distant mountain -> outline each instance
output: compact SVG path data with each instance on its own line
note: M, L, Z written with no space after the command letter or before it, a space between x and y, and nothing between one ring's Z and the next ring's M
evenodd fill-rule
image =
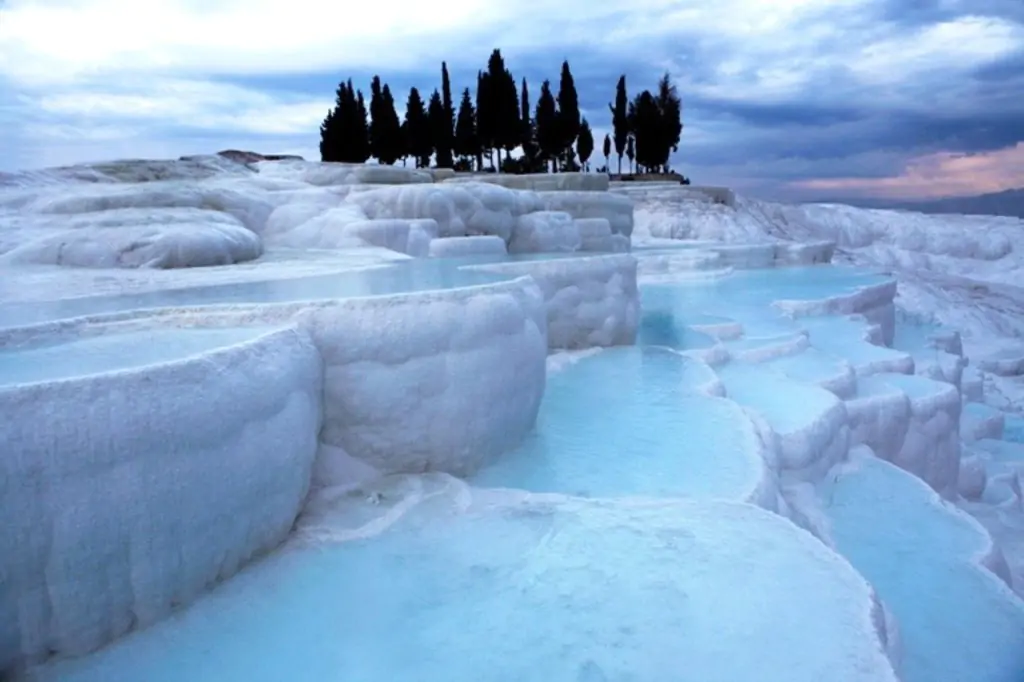
M880 208L909 210L932 214L969 214L1006 216L1024 218L1024 187L1000 192L964 197L954 197L928 201L906 201L902 202L876 199L854 199L848 198L835 200L835 203L843 203L866 208Z

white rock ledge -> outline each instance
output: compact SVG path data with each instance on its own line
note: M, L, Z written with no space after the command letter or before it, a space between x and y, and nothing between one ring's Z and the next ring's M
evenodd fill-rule
M546 382L547 314L544 298L534 279L522 277L503 282L452 289L362 298L263 304L223 305L126 312L77 319L0 332L0 346L41 338L133 331L161 326L196 327L237 327L295 323L308 332L323 358L324 423L320 435L323 455L355 459L385 473L439 471L461 475L471 473L487 459L515 445L533 426ZM318 462L316 471L338 471L332 462ZM459 428L451 428L452 414L461 415ZM341 482L313 480L314 486Z
M483 236L441 238L431 241L429 247L429 256L434 257L457 257L473 255L504 255L508 252L505 241L498 236Z
M466 266L466 268L518 276L528 275L537 281L543 294L547 309L548 347L553 350L568 350L633 344L636 338L640 313L636 259L626 253L575 258Z
M272 549L286 538L307 496L321 418L322 361L307 333L288 327L171 362L73 378L0 387L0 439L6 451L0 461L0 655L0 673L52 655L82 655L133 629L159 620L215 582L231 576L254 555Z
M545 210L568 213L573 219L603 218L608 220L611 232L630 238L634 226L633 201L626 196L603 192L567 191L541 191L536 194Z
M444 179L444 183L455 183L478 182L493 184L512 189L538 191L576 191L607 192L610 183L608 175L603 173L572 173L502 174L475 173L470 175L461 175Z
M862 315L869 323L880 326L881 342L888 347L892 346L895 330L895 310L894 301L897 291L897 280L893 280L875 284L862 286L851 292L815 300L781 300L774 302L773 306L794 318L833 315Z

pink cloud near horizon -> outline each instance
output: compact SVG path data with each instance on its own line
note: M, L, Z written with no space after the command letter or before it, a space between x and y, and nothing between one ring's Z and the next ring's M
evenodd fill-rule
M882 178L842 178L809 180L792 183L792 188L850 196L895 199L922 200L983 194L1024 187L1024 143L1018 143L1014 146L990 152L968 154L943 152L921 156L909 161L900 175Z

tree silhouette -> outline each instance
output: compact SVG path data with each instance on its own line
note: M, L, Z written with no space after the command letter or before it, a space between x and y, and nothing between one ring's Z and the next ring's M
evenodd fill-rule
M589 170L588 161L594 150L594 140L590 126L586 118L582 118L576 145L576 152L579 158L581 166L586 170Z
M530 99L527 81L524 77L522 81L520 103L520 123L522 131L521 145L524 159L523 167L528 172L535 172L540 165L540 170L544 170L544 166L539 164L540 151L536 139L536 130L530 106Z
M625 151L630 129L629 116L629 104L626 89L626 77L621 75L617 84L615 101L614 105L609 104L609 108L612 114L612 122L615 148L618 158L618 174L621 175L622 157Z
M493 150L495 143L496 115L491 80L489 74L482 71L478 72L476 96L476 129L480 147L480 153L478 157L478 166L482 166L481 156L485 155L489 158L490 168L494 168Z
M422 99L417 88L412 87L408 98L405 117L405 135L408 153L414 158L417 168L428 167L432 150L431 139L429 123Z
M457 116L455 129L454 148L455 153L464 164L469 159L480 157L481 151L476 129L476 116L469 88L464 88Z
M412 155L417 167L429 166L432 157L439 167L466 169L484 169L483 156L488 156L490 168L519 172L577 170L576 157L587 171L596 148L593 130L580 111L578 94L568 60L562 62L557 94L553 93L550 81L544 81L533 109L527 80L515 81L499 49L492 50L485 70L478 71L476 89L464 88L457 112L454 106L447 62L442 62L440 90L435 88L427 104L416 87L410 89L404 120L400 120L390 88L375 74L370 85L369 112L362 93L349 79L338 84L334 105L320 124L320 153L323 161L362 163L372 156L386 166ZM613 148L618 158L618 171L621 176L623 154L629 159L629 172L668 172L671 154L678 151L682 129L682 102L669 74L664 73L653 91L645 90L630 100L627 94L625 74L618 78L614 102L609 103L612 129L601 142L607 172ZM513 161L510 154L521 147L522 157Z
M385 159L389 154L388 147L391 143L389 137L392 132L388 130L384 108L383 94L380 77L375 74L371 82L370 119L369 133L370 137L370 154L382 164L388 163Z
M380 155L375 154L379 162L388 165L393 165L399 158L403 158L406 154L405 149L405 143L400 121L395 106L394 98L389 87L385 82L382 89L381 100L382 134L384 144L380 150Z
M435 88L429 101L427 113L429 124L430 136L435 156L435 163L438 168L451 168L454 164L452 156L452 137L451 120L448 116L444 106L441 94Z
M319 146L322 162L329 162L337 161L336 155L337 139L337 126L334 120L335 114L335 109L329 109L320 127L320 142Z
M441 168L451 168L453 164L454 131L455 115L452 101L450 80L447 68L446 62L442 62L441 112L431 113L428 107L428 115L431 119L431 126L436 165Z
M646 170L658 169L663 154L662 125L661 115L654 97L649 91L645 90L631 102L629 115L631 138L634 142L635 150L635 158L638 170L641 166Z
M670 75L666 72L659 81L655 100L660 114L659 137L659 152L658 162L664 172L668 172L668 161L671 153L678 151L678 145L683 127L681 120L681 101L675 86L671 83Z
M442 95L444 110L450 122L452 130L454 130L455 116L455 111L453 101L449 74L446 62L442 62Z
M514 78L506 67L499 49L494 49L489 59L486 74L486 99L490 108L491 146L498 150L498 163L502 162L500 150L505 149L507 160L511 151L521 144L521 126L517 88Z
M579 134L581 117L578 102L578 96L568 62L564 60L561 69L558 97L557 96L558 111L559 151L567 167L571 164L574 154L572 147Z
M355 100L354 114L352 118L352 150L351 163L364 163L370 158L371 154L368 115L367 109L362 92L357 90ZM351 82L348 87L351 88Z
M335 107L324 120L321 126L321 157L323 161L334 162L363 163L369 158L370 152L369 132L365 104L361 91L354 90L351 79L345 82L340 83L337 89Z
M559 129L558 112L554 97L550 88L550 81L546 80L542 84L541 91L538 101L534 118L537 132L537 141L539 149L539 157L543 162L552 161L553 171L557 170L557 157L561 147L561 138Z

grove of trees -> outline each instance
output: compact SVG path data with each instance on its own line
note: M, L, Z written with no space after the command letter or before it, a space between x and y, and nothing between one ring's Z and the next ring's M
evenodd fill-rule
M374 157L381 164L392 165L401 160L404 166L410 158L418 169L433 164L440 168L521 173L588 170L596 148L591 125L581 114L576 86L568 62L563 62L556 92L548 79L542 82L533 108L529 86L525 78L518 83L506 65L499 49L492 51L485 70L478 71L475 90L464 88L456 110L446 63L442 63L440 91L436 87L426 99L415 86L410 90L401 121L390 87L375 75L370 85L370 100L368 108L361 90L355 89L350 78L337 87L335 104L321 124L320 150L322 161L362 163ZM624 75L619 78L610 110L612 132L603 139L604 170L609 170L613 151L621 174L624 154L631 172L669 172L669 154L677 150L682 130L682 105L677 91L666 72L653 92L646 89L629 100ZM516 148L522 151L518 158L511 155Z

